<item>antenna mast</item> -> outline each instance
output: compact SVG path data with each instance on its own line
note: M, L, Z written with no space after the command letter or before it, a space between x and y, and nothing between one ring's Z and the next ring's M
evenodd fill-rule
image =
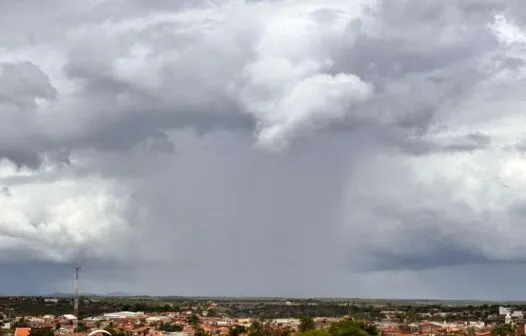
M75 286L74 307L74 315L77 319L73 320L73 325L74 331L77 329L79 316L78 317L79 309L79 273L80 267L76 265L75 270Z

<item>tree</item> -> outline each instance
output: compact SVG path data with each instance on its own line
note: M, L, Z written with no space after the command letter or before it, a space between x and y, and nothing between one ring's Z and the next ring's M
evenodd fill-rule
M361 321L343 320L331 324L329 328L329 332L330 336L377 336L378 332L375 326Z
M242 333L244 333L248 330L244 327L245 326L235 325L229 328L229 336L238 336Z
M251 325L248 330L248 336L264 336L265 334L265 329L263 325L260 321L254 321Z
M200 321L198 316L196 314L192 314L188 319L188 323L191 325L195 326L199 324Z
M512 334L513 333L513 329L510 324L502 323L501 324L497 324L492 332L493 335L496 336L508 336Z
M304 332L309 330L316 329L316 325L312 317L306 316L305 316L300 319L300 323L298 329L300 332Z
M329 332L325 329L311 329L306 331L297 333L296 336L330 336Z
M29 336L54 336L54 331L50 328L31 328L29 334Z
M159 326L159 330L167 332L179 332L183 330L183 327L180 325L176 323L161 323Z
M219 315L217 310L212 308L209 308L207 311L208 315L206 316L211 317L218 317Z
M209 333L204 330L201 326L197 326L196 328L195 326L194 336L209 336Z
M25 328L29 327L29 323L22 317L20 320L16 321L12 324L12 328Z
M108 332L114 336L130 336L131 334L130 332L126 331L118 330L114 328L112 323L110 323L104 330L108 331Z
M110 323L109 325L104 328L104 330L108 331L111 335L115 335L116 332L113 326L113 323Z
M86 331L90 328L88 328L82 323L80 321L75 329L75 332L80 332L78 333Z

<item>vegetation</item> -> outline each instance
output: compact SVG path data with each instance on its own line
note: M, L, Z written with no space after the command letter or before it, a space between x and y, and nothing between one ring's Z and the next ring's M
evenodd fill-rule
M249 327L248 335L257 336L289 336L294 332L288 328L282 329L284 328L278 328L268 323L264 324L260 322L254 322L250 328Z
M312 318L313 317L305 316L301 318L299 327L298 328L300 332L303 332L314 329L316 328L316 324Z
M202 327L198 325L198 326L195 327L194 336L209 336L209 333L205 331Z
M248 330L248 336L261 336L265 334L264 325L259 321L254 321L251 325Z
M173 311L208 311L209 316L229 316L235 318L252 317L259 318L263 320L277 318L304 318L308 316L315 316L338 317L349 315L357 319L366 319L372 321L376 321L384 318L381 312L386 310L399 312L394 321L406 324L423 320L426 313L425 319L439 322L457 320L479 320L487 322L494 322L498 311L498 305L507 305L508 303L491 304L482 302L438 301L381 300L341 299L306 299L289 302L285 299L257 298L232 299L228 298L141 297L110 297L93 296L89 297L81 297L79 318L117 311L143 311L147 313ZM0 297L0 311L5 312L18 316L51 314L56 315L71 313L73 301L71 297L58 296L56 302L48 300L44 297ZM509 303L517 310L526 310L526 303ZM196 317L189 316L197 323ZM24 326L22 321L19 326Z
M180 325L176 323L162 323L159 325L159 329L162 331L169 332L179 332L183 330L183 327Z
M332 323L329 329L317 329L313 326L314 320L307 318L303 318L301 327L303 330L295 334L297 336L379 336L375 326L361 321L354 321L350 319L343 320L339 322ZM269 330L264 327L260 324L250 328L258 331L257 335L253 334L251 336L276 336L276 334L272 334Z
M84 332L90 329L81 322L79 322L75 330L75 331L81 333L79 332Z
M189 315L191 316L189 317L187 322L191 325L196 326L198 325L200 321L198 316L195 314L191 314L193 315Z
M29 327L29 323L23 318L21 318L21 319L17 321L12 324L12 328L22 328Z
M235 326L230 327L229 332L229 336L239 336L239 335L247 332L247 329L243 326L237 325L233 325Z
M511 325L505 323L501 323L496 325L492 333L492 335L497 336L506 336L513 335L514 331L514 330Z
M131 336L132 334L130 332L121 330L119 329L115 329L112 323L110 323L104 330L108 331L111 335L116 336Z
M252 317L259 318L248 328L236 324L229 329L229 336L290 336L294 334L292 330L280 328L267 321L276 318L300 318L299 332L294 335L301 336L378 336L379 334L374 325L362 321L365 320L373 322L385 318L386 311L395 312L390 315L397 322L401 324L400 329L405 332L411 332L410 323L424 319L433 321L470 320L498 323L492 332L493 336L513 336L515 330L498 316L498 304L444 304L440 302L421 304L405 301L345 300L314 299L289 301L282 299L234 299L188 298L105 298L96 298L82 298L80 308L82 316L91 316L113 311L125 310L150 312L174 311L193 312L188 315L187 321L194 326L195 331L194 336L211 336L201 327L199 318L195 312L207 311L214 316ZM69 298L60 298L54 302L40 297L0 297L0 311L8 312L8 316L18 316L71 313L73 301ZM331 324L328 329L319 329L311 316L339 317L344 316L353 317ZM176 323L159 323L159 329L166 332L182 331L182 326ZM36 328L31 330L30 336L51 336L54 329ZM116 329L111 324L105 329L115 336L131 336L129 332ZM12 328L29 326L26 319L22 318L12 324ZM526 304L516 303L512 306L517 310L526 310ZM86 331L86 326L79 322L77 332ZM474 328L468 328L466 336L475 336Z
M355 321L347 319L332 324L329 329L328 332L330 336L378 336L378 332L375 326L361 321Z
M329 332L325 329L310 329L310 330L296 334L298 336L330 336Z
M30 336L54 336L54 331L50 328L31 328L29 335Z

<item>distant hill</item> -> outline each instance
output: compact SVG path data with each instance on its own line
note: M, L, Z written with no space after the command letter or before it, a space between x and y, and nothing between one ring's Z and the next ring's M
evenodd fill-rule
M86 292L88 293L80 293L81 296L98 297L123 297L142 296L140 295L131 293L121 292L112 292L104 294L98 293L92 293ZM73 297L74 293L64 293L58 292L56 293L52 293L45 295L37 295L40 296L45 296L61 298L66 297ZM31 295L34 296L36 295Z
M107 296L112 297L110 296L117 297L122 297L139 296L144 296L140 294L129 293L125 292L112 292L102 295L98 295L101 296Z

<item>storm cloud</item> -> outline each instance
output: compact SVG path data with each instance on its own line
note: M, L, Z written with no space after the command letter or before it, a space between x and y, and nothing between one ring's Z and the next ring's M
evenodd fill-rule
M27 277L27 266L37 272L61 270L41 279L45 284L6 282L2 292L24 292L68 289L62 270L75 264L85 265L85 291L130 291L159 294L226 295L510 297L520 281L498 291L488 291L501 277L464 289L455 279L507 271L526 262L524 212L526 181L523 142L526 36L526 5L520 0L382 0L370 1L316 0L258 1L230 0L200 1L51 1L0 2L0 271Z

